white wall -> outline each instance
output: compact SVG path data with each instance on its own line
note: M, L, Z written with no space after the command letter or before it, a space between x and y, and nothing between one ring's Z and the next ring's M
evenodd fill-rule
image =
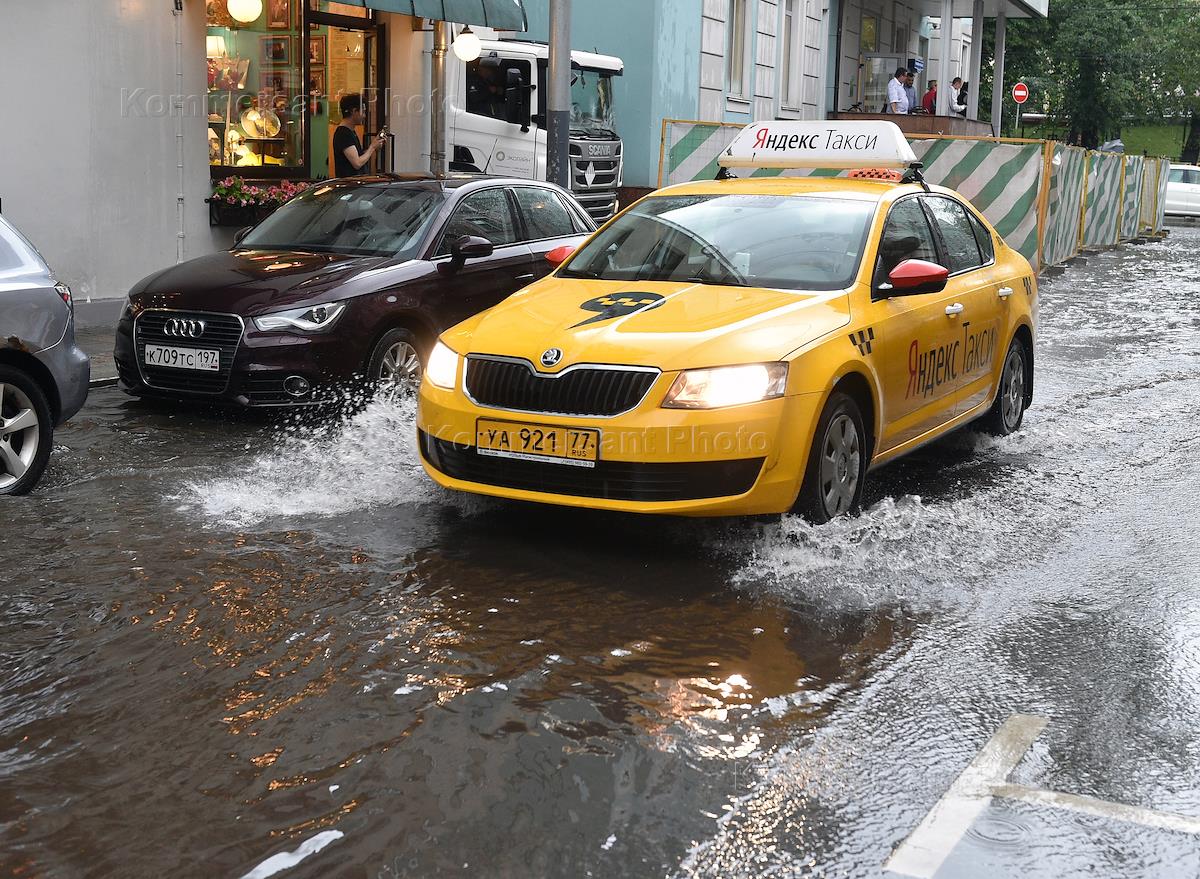
M59 276L80 299L121 297L140 277L176 261L180 227L177 212L179 181L175 116L170 115L170 95L177 94L174 0L40 0L36 3L4 1L0 42L5 87L0 93L0 117L10 120L0 141L0 205L6 217L34 241ZM227 232L209 229L206 198L210 190L204 101L194 100L185 121L184 256L210 253L230 240ZM183 13L185 92L198 97L206 93L204 2L185 0ZM122 88L130 94L145 88L134 109L122 103ZM141 115L148 108L163 115Z

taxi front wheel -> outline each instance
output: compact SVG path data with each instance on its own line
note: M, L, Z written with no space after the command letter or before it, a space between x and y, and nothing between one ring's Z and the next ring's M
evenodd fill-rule
M1021 426L1026 407L1026 354L1024 344L1018 339L1013 339L1006 356L996 399L991 409L981 421L981 425L987 432L997 436L1005 436L1017 431Z
M860 410L853 398L841 392L835 392L828 401L818 423L803 483L793 510L815 524L823 524L838 516L859 510L868 461L866 435Z

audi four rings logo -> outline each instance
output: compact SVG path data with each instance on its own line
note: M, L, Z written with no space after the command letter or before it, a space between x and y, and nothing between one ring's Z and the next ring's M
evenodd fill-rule
M542 365L546 367L552 367L558 364L561 360L563 356L563 350L556 348L552 348L545 351L541 356L540 360Z
M206 325L203 320L172 318L166 321L163 328L163 334L169 337L180 338L198 338L203 335Z

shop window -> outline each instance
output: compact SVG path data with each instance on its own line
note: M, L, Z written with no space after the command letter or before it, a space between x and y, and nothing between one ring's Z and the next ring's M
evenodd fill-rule
M860 41L860 52L865 53L875 53L878 49L878 19L874 16L863 15L861 20Z
M309 84L301 81L307 47L301 40L303 12L302 0L264 0L258 19L246 23L233 17L229 0L206 0L207 23L208 115L209 164L231 172L253 177L256 170L266 176L305 174L305 113ZM244 4L234 4L233 12L240 12Z
M510 71L518 71L521 83L527 84L531 82L532 69L529 62L494 58L482 58L468 64L466 68L466 109L468 113L507 122L509 100L524 100L523 94L513 94L508 87Z

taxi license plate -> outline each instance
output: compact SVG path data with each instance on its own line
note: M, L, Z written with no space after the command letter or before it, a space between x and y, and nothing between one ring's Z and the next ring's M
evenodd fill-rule
M173 368L203 371L220 371L220 354L219 350L181 348L146 344L144 352L144 362L146 366Z
M598 430L557 427L543 425L485 420L477 420L477 453L482 455L590 468L595 467L598 456L600 434Z

